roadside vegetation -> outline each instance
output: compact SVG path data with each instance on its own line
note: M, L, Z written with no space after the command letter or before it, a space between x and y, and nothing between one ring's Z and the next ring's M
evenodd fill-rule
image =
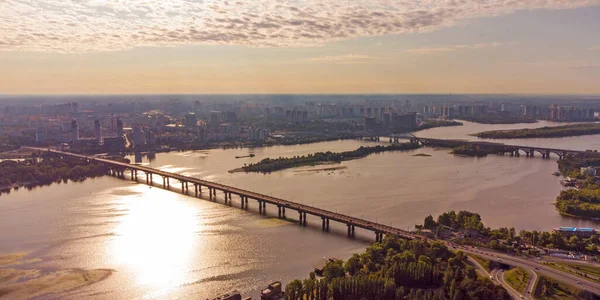
M456 155L471 156L480 157L484 157L490 154L501 154L495 150L486 148L481 148L477 146L471 145L464 145L462 146L456 147L452 149L451 153Z
M579 124L550 127L544 127L532 129L499 130L479 132L473 135L480 138L491 139L508 139L531 138L550 138L559 137L576 136L600 134L600 123L586 123L584 124Z
M535 299L549 300L586 299L594 299L594 297L591 293L584 291L580 289L564 283L560 282L548 277L544 276L538 274L538 281L535 288L534 295L533 295Z
M521 268L514 268L504 273L504 278L506 282L518 292L521 294L524 294L530 279L530 274L525 270Z
M599 255L596 245L600 244L600 239L597 234L589 238L581 238L574 236L568 237L552 232L531 231L521 230L518 234L514 228L506 228L504 227L493 229L484 225L479 214L466 211L451 211L438 216L437 222L431 215L425 218L423 225L416 225L417 229L423 234L429 235L433 238L445 239L458 244L484 247L512 254L518 253L529 254L537 254L536 250L531 248L531 246L544 248L559 249L584 253L591 255Z
M496 285L488 278L479 278L474 267L468 264L466 255L460 251L453 253L442 243L417 240L404 240L394 236L386 236L383 240L368 247L364 253L354 255L345 262L337 261L327 263L323 271L323 278L317 279L313 272L308 279L291 281L286 287L286 300L313 299L317 300L340 299L363 299L384 300L404 299L408 300L425 299L472 299L476 300L499 299L511 299L506 290Z
M334 163L361 158L376 153L380 153L392 151L405 151L417 149L421 147L415 143L401 143L384 146L361 147L353 151L337 152L319 152L312 154L301 156L296 156L288 158L282 157L273 159L269 158L266 158L257 163L242 167L243 171L248 172L254 172L267 173L302 166L312 166L321 164Z

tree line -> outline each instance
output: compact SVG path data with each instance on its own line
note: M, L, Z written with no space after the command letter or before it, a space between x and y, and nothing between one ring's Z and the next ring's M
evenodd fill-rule
M487 278L479 278L474 268L467 263L467 256L460 251L453 253L443 243L418 240L405 240L389 234L382 241L369 246L362 254L355 254L345 262L339 261L328 262L323 271L324 278L317 279L313 272L308 279L291 281L286 287L285 295L287 300L330 300L350 300L371 299L375 300L418 299L511 299L506 290L497 286Z
M477 136L477 137L489 139L506 139L529 138L545 138L556 137L575 136L600 134L600 124L596 123L587 123L583 124L579 124L550 127L548 126L539 128L531 129L500 130L480 132L473 135Z
M420 146L415 143L401 143L384 146L361 147L355 150L342 152L319 152L307 155L290 157L289 158L281 157L273 159L271 158L266 158L257 163L251 164L243 167L242 169L247 172L258 172L265 173L296 167L310 165L314 165L326 163L339 163L346 160L351 160L361 158L371 154L392 151L404 151L418 149Z

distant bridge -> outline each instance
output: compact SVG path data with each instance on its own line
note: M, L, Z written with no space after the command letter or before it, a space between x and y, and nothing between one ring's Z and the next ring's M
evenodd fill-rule
M418 137L410 133L393 134L389 133L384 133L364 132L358 136L362 139L366 137L372 140L379 141L383 138L389 138L390 143L397 143L401 139L420 144L424 146L434 146L451 148L461 146L469 146L476 147L480 149L489 149L494 150L498 153L507 154L511 156L519 157L521 153L528 157L534 157L536 152L540 154L542 158L549 159L551 154L555 154L559 158L563 158L568 155L587 156L600 156L600 153L593 151L586 151L543 147L516 145L490 142L480 141L473 141L453 139L446 139L424 138Z
M384 234L393 234L407 239L424 238L408 231L330 211L270 196L234 187L152 168L121 162L48 149L47 154L63 158L72 158L84 160L90 162L101 162L109 167L111 175L124 179L129 171L131 180L138 181L138 172L145 174L146 179L145 183L154 186L153 175L162 176L162 187L169 190L171 186L170 180L175 178L181 185L181 194L190 195L189 188L190 184L194 186L194 195L199 198L203 192L203 188L207 189L210 201L216 201L217 190L224 194L225 204L232 205L232 196L236 195L240 200L241 209L249 209L249 199L257 201L260 215L266 214L266 203L277 206L279 218L285 218L286 209L298 212L299 224L305 227L307 214L322 218L322 231L329 231L329 220L335 221L346 224L348 237L354 237L355 227L366 229L375 233L376 241L382 241Z

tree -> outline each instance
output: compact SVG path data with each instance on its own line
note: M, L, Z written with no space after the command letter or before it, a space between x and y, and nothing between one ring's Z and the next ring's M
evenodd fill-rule
M349 258L344 265L344 270L350 274L351 275L353 275L357 273L362 267L360 260L360 256L358 254L354 254Z
M323 274L326 280L329 281L333 280L335 278L340 278L345 276L345 272L343 266L343 261L339 260L334 260L336 261L328 261L323 270Z
M287 284L285 291L285 299L288 300L301 300L302 290L302 282L299 280L295 280Z
M423 227L426 229L432 229L437 226L437 225L432 216L430 215L425 218Z

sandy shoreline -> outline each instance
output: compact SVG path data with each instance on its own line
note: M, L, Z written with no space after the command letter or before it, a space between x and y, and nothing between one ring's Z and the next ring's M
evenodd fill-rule
M13 254L0 255L0 299L28 299L45 295L61 293L79 288L98 282L105 279L112 274L115 270L107 269L94 269L90 270L78 269L41 270L35 269L16 269L15 266L39 261L39 259L33 258L23 259L27 258L27 253L11 253Z

